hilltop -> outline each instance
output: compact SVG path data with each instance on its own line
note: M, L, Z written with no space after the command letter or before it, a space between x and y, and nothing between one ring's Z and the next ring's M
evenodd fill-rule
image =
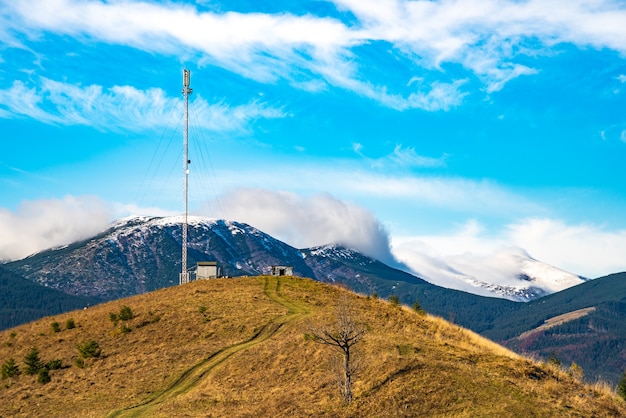
M626 404L604 388L585 385L561 370L523 358L463 328L380 299L357 295L343 288L301 278L261 276L193 282L38 320L0 333L0 362L13 357L24 372L24 356L34 347L38 348L42 361L61 360L62 368L50 371L51 382L40 385L36 376L23 375L5 380L0 392L0 416L94 417L133 416L167 417L176 416L335 416L626 416ZM304 338L311 326L336 323L336 303L343 295L349 299L356 319L368 329L355 357L362 366L356 376L353 402L346 407L337 395L334 375L330 370L332 349ZM102 353L97 357L84 359L82 368L75 365L80 353L76 348L88 341L96 341ZM133 319L121 318L131 310ZM76 327L65 327L70 318ZM60 323L56 333L51 324Z

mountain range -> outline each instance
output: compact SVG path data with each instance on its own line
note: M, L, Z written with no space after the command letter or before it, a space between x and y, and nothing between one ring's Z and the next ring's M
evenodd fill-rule
M618 379L626 362L626 351L623 347L626 333L619 320L626 316L626 275L620 274L588 281L575 277L579 284L570 287L572 276L520 253L515 260L522 268L520 275L534 290L521 297L519 292L512 300L483 296L438 286L408 272L391 267L351 249L335 245L329 245L306 249L296 249L249 225L237 222L196 217L190 217L188 254L190 267L201 261L216 261L227 277L268 274L272 265L293 265L294 275L312 278L319 281L344 285L359 293L381 298L396 296L405 305L413 305L416 301L429 313L443 317L517 350L545 357L555 352L566 362L575 362L587 370L590 377L601 377L613 382ZM178 284L178 275L181 269L181 217L139 217L120 220L97 236L62 247L50 249L23 259L4 264L3 269L17 277L79 298L68 304L66 310L102 301L113 300ZM540 328L544 322L569 312L590 307L597 307L585 316L572 318L549 328ZM507 288L523 289L516 282ZM591 347L593 340L600 344ZM27 319L36 319L36 313Z
M88 240L45 251L10 264L25 277L37 283L72 294L86 295L108 300L152 290L177 283L180 270L181 217L133 217L117 221L108 230ZM200 261L218 261L224 275L236 276L244 274L254 275L268 273L271 265L291 265L297 275L328 281L348 279L363 292L375 292L380 284L363 277L349 277L353 272L326 272L325 268L333 264L330 260L339 258L343 264L351 259L359 266L374 262L356 251L335 245L304 249L297 249L247 224L201 217L189 217L189 267ZM499 253L491 263L510 266L506 272L494 268L495 273L483 278L467 264L461 272L457 266L439 264L431 269L426 277L413 276L439 286L481 295L527 302L584 282L585 279L534 259L523 251ZM92 286L89 277L97 279L97 286Z

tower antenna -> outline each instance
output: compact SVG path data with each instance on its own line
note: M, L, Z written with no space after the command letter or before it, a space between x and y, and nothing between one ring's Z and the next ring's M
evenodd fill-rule
M187 270L187 258L188 224L188 188L189 166L190 162L188 154L188 99L193 90L190 87L190 71L184 68L183 73L183 87L182 91L185 103L184 121L183 144L183 204L184 210L182 230L182 264L180 277L179 281L181 285L189 282L189 274Z

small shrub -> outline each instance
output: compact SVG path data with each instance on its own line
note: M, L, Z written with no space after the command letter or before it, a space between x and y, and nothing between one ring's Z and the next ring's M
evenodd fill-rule
M396 295L390 295L388 301L394 306L398 306L400 305L400 301L398 296Z
M37 375L37 381L43 385L47 384L45 383L50 383L50 373L47 372L49 371L45 369L41 369Z
M60 359L56 359L54 360L50 360L47 364L46 362L45 368L48 370L57 370L62 368L62 360Z
M124 305L120 310L118 317L121 321L126 321L130 320L134 318L134 315L130 307Z
M101 353L101 349L98 343L94 340L87 340L77 346L77 348L82 358L95 358L100 357Z
M85 365L84 359L79 357L74 360L75 365L80 368L83 369L86 367L86 363Z
M38 373L38 382L41 384L46 384L50 382L51 380L49 373L47 369L40 369Z
M120 332L123 333L127 333L131 332L131 328L125 325L122 325L121 329L120 327Z
M377 300L378 298L378 296L376 292L374 292L371 296L371 297L373 300Z
M73 318L70 318L66 320L66 329L74 329L76 327L75 322Z
M61 331L61 328L59 323L55 321L51 325L52 331L55 333L57 333Z
M2 367L1 371L3 380L17 376L21 373L18 366L13 358L9 358L9 359L5 361Z
M40 359L38 349L34 346L27 354L24 359L26 366L25 374L30 375L34 375L38 373L44 366Z
M114 313L109 313L109 319L112 323L113 321L114 326L117 326L118 320L118 315Z

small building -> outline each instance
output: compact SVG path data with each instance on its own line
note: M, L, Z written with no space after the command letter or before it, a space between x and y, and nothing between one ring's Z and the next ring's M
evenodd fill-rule
M196 280L219 278L221 275L221 270L218 265L217 261L208 261L204 262L197 262L196 273Z
M271 267L271 275L274 276L293 276L293 266L286 266L274 265L272 266Z

